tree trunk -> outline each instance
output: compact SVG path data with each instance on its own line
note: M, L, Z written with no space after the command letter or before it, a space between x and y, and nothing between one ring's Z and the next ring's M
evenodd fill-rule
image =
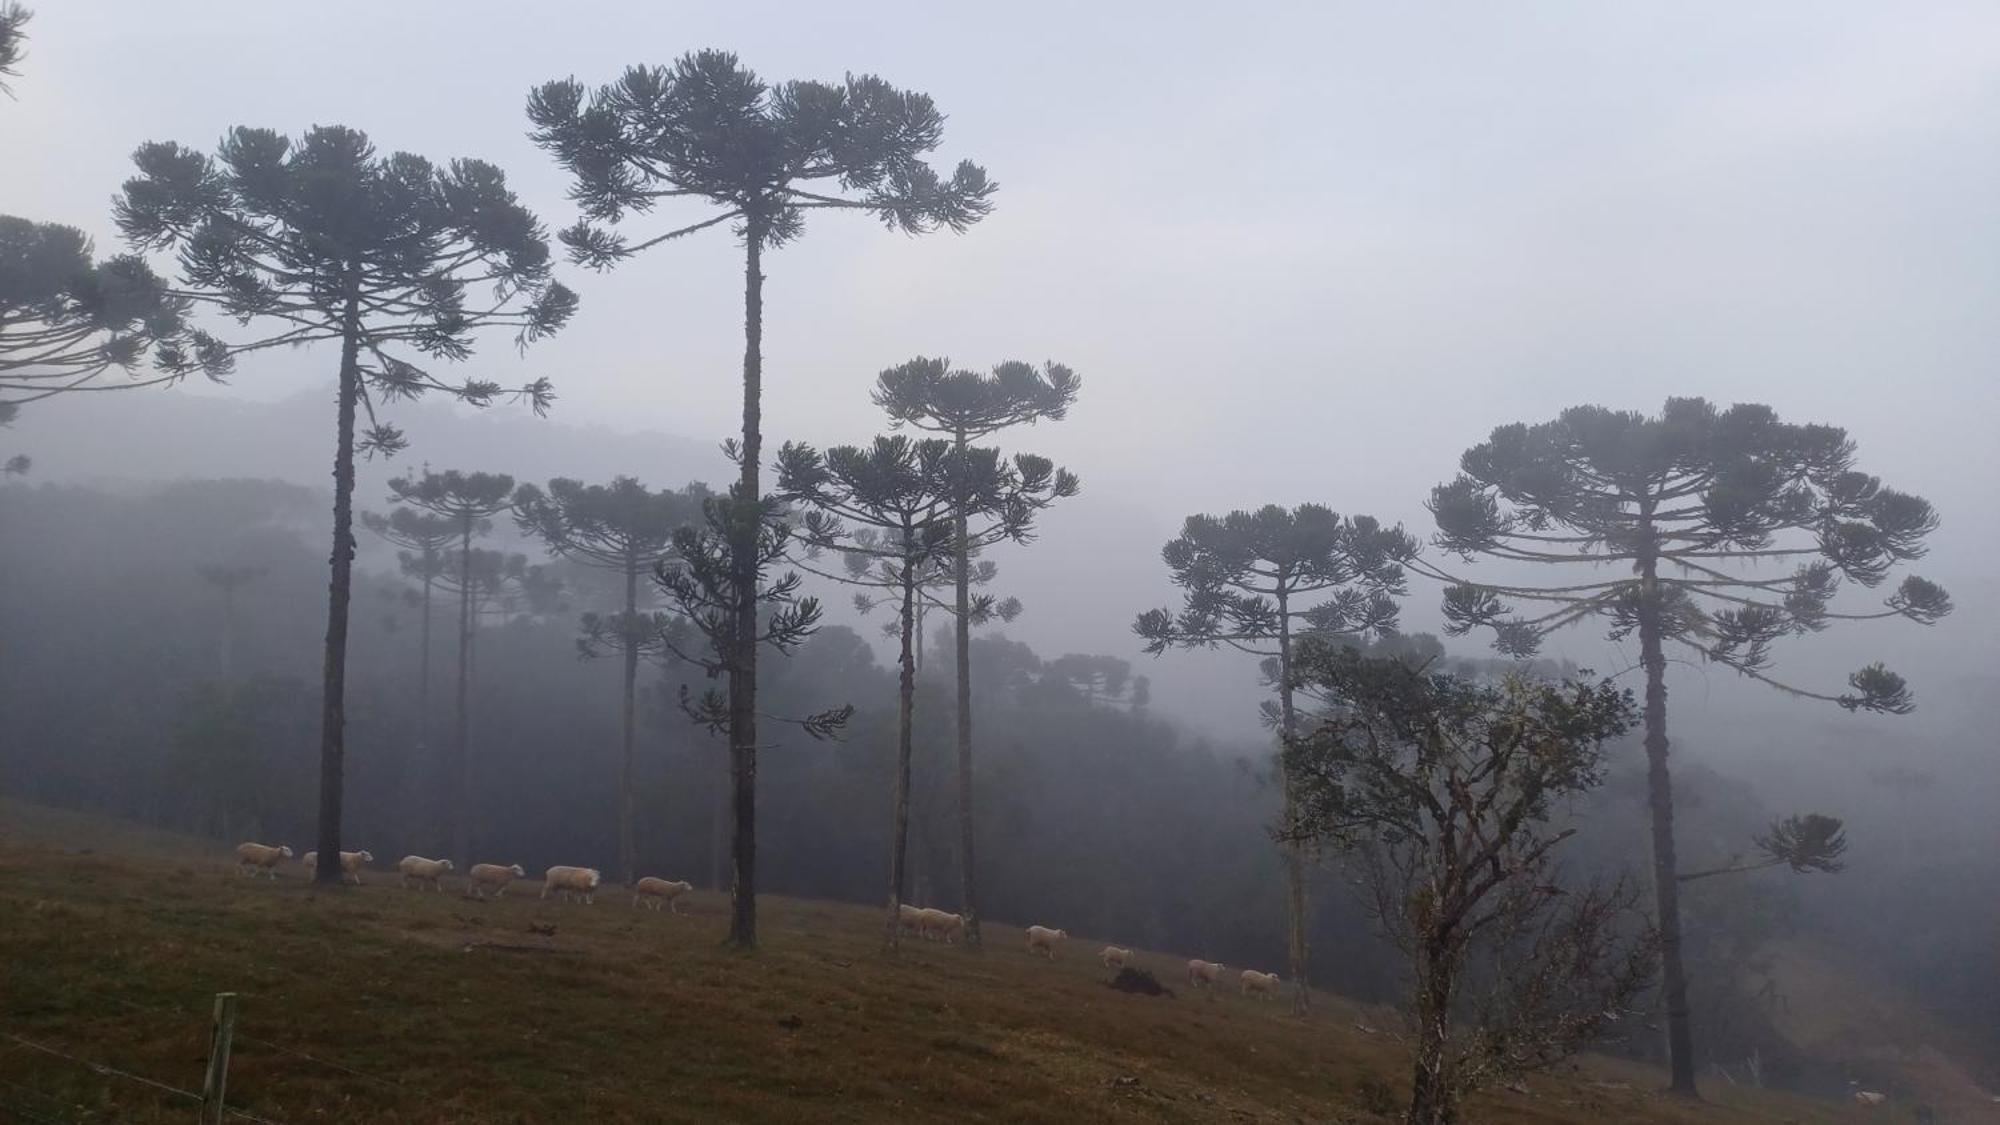
M746 221L745 310L745 340L740 474L730 527L732 579L736 604L728 672L729 724L733 819L731 924L727 944L745 951L756 948L755 807L757 750L756 713L759 568L756 554L759 526L761 437L760 424L762 299L761 249L767 223L754 215Z
M314 882L329 886L339 885L344 762L344 688L352 562L357 548L352 529L352 499L355 478L354 441L356 414L360 396L358 299L350 296L346 305L338 397L337 441L334 462L334 513L327 628L325 640L317 850L322 859L315 870Z
M635 709L636 681L639 658L639 641L636 633L638 560L627 558L622 711L622 742L621 775L618 799L620 864L624 882L629 886L637 881L634 815L635 731Z
M1666 728L1665 662L1655 557L1643 551L1640 560L1642 584L1639 612L1641 662L1646 678L1644 709L1644 745L1648 761L1648 785L1654 859L1654 876L1663 980L1663 1000L1667 1014L1671 1080L1670 1092L1696 1098L1691 1026L1678 906L1678 872L1673 825L1673 797L1668 762L1669 743Z
M422 598L422 618L420 627L419 712L418 718L419 749L428 753L431 718L430 704L432 604L436 567L436 553L434 548L426 548L424 556L424 578Z
M899 704L897 748L892 790L892 830L886 939L886 948L894 952L899 947L900 913L905 884L909 815L909 798L913 736L915 669L913 638L915 610L915 587L914 534L905 527L902 543L903 552L902 601L900 609Z
M970 593L968 519L961 507L955 517L954 634L956 669L956 732L961 912L965 921L964 941L968 947L977 948L981 943L976 885L974 809L972 766L973 719L970 659ZM968 439L963 429L955 435L957 452L963 457Z
M471 649L473 634L473 593L470 572L470 545L475 517L468 512L462 516L461 545L459 640L454 706L454 734L453 759L457 776L453 853L462 869L469 869L474 860L471 855L472 787L473 771L469 735L469 683L471 675Z
M1450 1004L1455 985L1455 958L1431 948L1418 954L1416 1037L1410 1102L1405 1117L1405 1125L1450 1125L1457 1120L1456 1098L1448 1068L1448 1025Z
M1308 902L1302 845L1293 840L1284 846L1287 887L1287 927L1289 968L1293 984L1293 1013L1303 1019L1310 1010L1307 923ZM1283 576L1277 598L1279 634L1279 678L1281 751L1295 731L1295 704L1291 679L1290 627L1287 594L1282 587ZM1280 767L1284 822L1288 828L1296 815L1296 794L1292 779L1280 756Z

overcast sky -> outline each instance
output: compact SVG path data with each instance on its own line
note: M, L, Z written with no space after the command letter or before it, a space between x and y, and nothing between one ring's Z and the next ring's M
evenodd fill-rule
M940 5L148 2L43 0L12 101L0 105L0 211L81 226L115 249L107 208L141 141L172 139L209 150L229 126L353 125L388 150L491 159L552 228L572 221L562 174L527 139L522 103L533 84L570 75L592 84L702 46L731 49L769 80L867 72L932 95L949 118L941 161L978 160L1000 184L996 213L965 236L903 237L856 216L815 216L805 238L767 258L766 435L828 443L861 440L882 426L866 395L876 371L916 354L945 354L970 367L1014 357L1070 363L1086 382L1072 420L1008 436L1081 472L1088 495L1048 521L1044 544L1004 563L1031 589L1054 590L1065 567L1090 576L1087 604L1020 627L1038 647L1126 651L1130 615L1162 598L1157 546L1187 512L1313 500L1430 530L1422 498L1492 426L1588 401L1652 411L1670 394L1768 402L1789 419L1847 426L1868 470L1935 501L1945 518L1928 571L1947 581L1980 575L1992 556L2000 267L2000 5L1968 4ZM605 275L566 271L583 304L569 330L524 358L491 346L473 367L502 380L547 372L559 382L558 421L714 442L735 430L741 341L741 251L717 230ZM246 359L232 394L277 400L319 387L329 358L308 353ZM1993 633L1990 598L1960 582L1961 613L1938 633L1975 643ZM1412 620L1434 620L1435 590L1419 589Z

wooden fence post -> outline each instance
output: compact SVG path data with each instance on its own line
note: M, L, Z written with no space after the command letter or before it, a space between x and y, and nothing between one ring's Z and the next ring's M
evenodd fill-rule
M227 992L216 994L213 1013L212 1036L206 1074L202 1091L201 1125L221 1125L224 1119L224 1103L229 1059L237 1012L237 993Z

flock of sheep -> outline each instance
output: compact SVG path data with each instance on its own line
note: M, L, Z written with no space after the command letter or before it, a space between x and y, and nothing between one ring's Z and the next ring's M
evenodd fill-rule
M903 932L952 945L965 934L965 919L960 914L901 903L898 917ZM588 905L602 882L601 872L593 868L554 865L546 870L541 898L554 894L567 901L579 896ZM693 889L692 883L647 876L633 884L634 907L644 904L657 911L663 902L672 913L680 913L679 898ZM521 866L479 863L468 870L468 890L474 897L503 896L508 885L527 874ZM290 847L247 842L237 846L239 869L254 879L260 873L275 879L278 866L294 856ZM397 863L403 886L429 887L442 892L442 878L455 870L451 860L408 855ZM1061 944L1069 938L1067 931L1033 924L1026 929L1026 951L1054 960ZM1239 990L1246 996L1276 997L1280 976L1245 968L1238 976ZM1223 979L1225 964L1192 958L1185 964L1189 986L1211 988ZM340 852L342 881L360 885L363 866L374 861L372 853L364 850ZM1107 971L1125 969L1133 958L1132 950L1107 944L1098 956ZM317 852L307 852L302 861L309 878L316 872Z
M566 901L579 897L590 904L602 882L601 872L593 868L554 865L546 870L541 898L554 894ZM692 883L647 876L633 884L634 906L644 904L657 911L664 902L673 913L680 913L679 897L693 890ZM527 874L521 866L479 863L468 870L468 891L473 897L502 896L514 880ZM275 879L278 866L295 854L290 847L244 842L236 848L239 869L254 879L260 873ZM456 871L452 861L411 855L403 857L397 864L403 886L428 886L441 893L443 876ZM376 859L370 851L362 850L340 852L341 881L359 885L364 867ZM317 852L307 852L302 861L309 879L317 872Z

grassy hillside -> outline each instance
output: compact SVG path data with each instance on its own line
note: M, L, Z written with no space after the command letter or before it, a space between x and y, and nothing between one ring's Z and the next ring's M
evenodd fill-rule
M532 888L498 903L400 889L382 872L359 890L315 894L294 869L275 884L236 876L221 848L44 810L0 805L0 1120L189 1122L194 1108L177 1095L45 1053L44 1047L183 1089L200 1088L211 994L239 992L242 1014L230 1082L231 1104L264 1119L289 1122L1018 1121L1388 1121L1399 1101L1405 1063L1386 1017L1326 997L1307 1026L1284 1015L1282 1005L1229 994L1146 998L1104 988L1090 939L1076 938L1055 965L1025 955L1019 928L991 925L986 953L915 942L898 960L882 955L877 911L814 901L766 900L763 952L749 958L721 951L726 903L698 893L687 917L636 910L614 890L590 906L537 902ZM1848 1106L1721 1088L1704 1107L1679 1106L1650 1092L1662 1078L1645 1069L1591 1060L1576 1072L1481 1097L1471 1120L1483 1123L1882 1121ZM1176 958L1145 952L1139 961L1169 979Z

